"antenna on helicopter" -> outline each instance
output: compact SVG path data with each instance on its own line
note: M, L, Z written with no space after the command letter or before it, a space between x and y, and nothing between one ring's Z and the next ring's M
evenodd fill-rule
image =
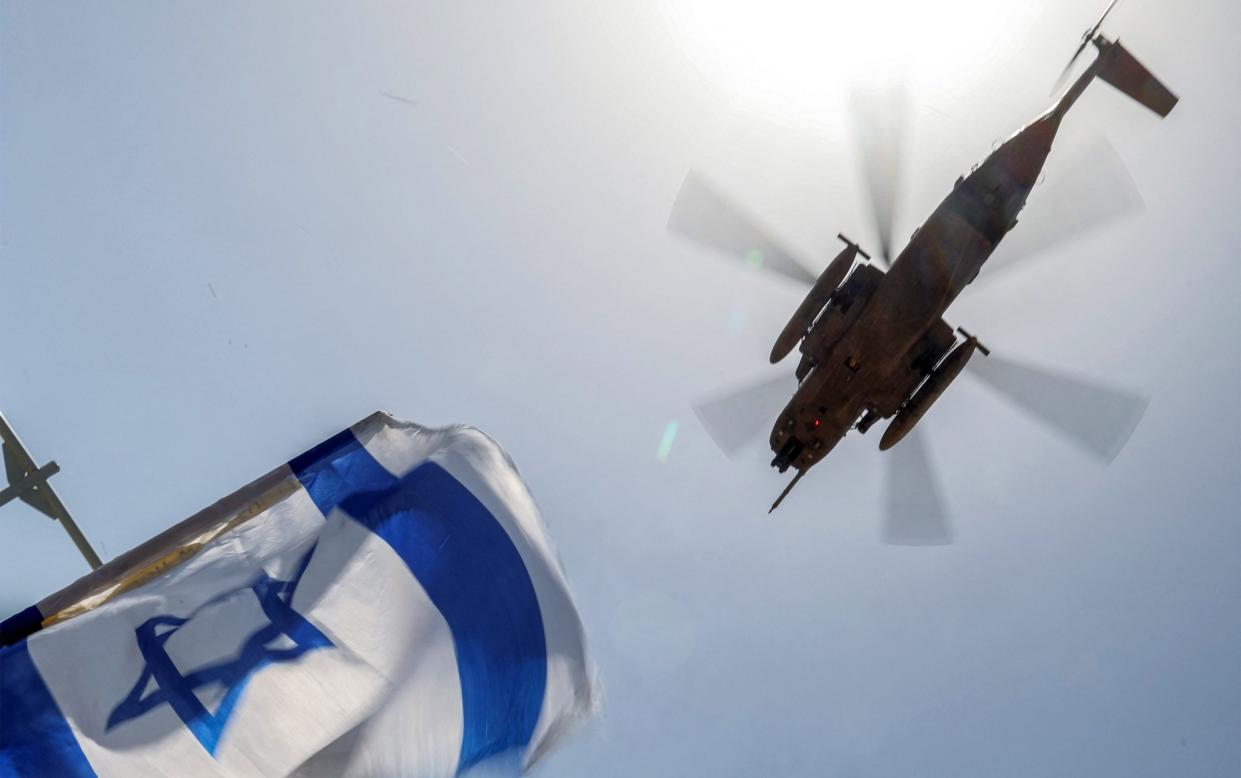
M92 570L100 567L102 562L78 527L66 507L53 490L48 479L61 470L55 461L50 461L42 466L36 466L34 460L2 414L0 412L0 443L2 447L7 487L0 491L0 507L17 498L55 521L59 521Z

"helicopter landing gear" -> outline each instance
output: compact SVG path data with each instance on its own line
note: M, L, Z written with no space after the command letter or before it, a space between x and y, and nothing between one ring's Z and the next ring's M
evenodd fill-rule
M882 417L874 409L868 409L864 415L858 421L855 428L860 434L865 434L870 427Z

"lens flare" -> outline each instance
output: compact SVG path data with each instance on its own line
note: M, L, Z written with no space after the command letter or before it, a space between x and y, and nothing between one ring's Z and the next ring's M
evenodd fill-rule
M679 428L679 422L674 420L667 423L656 454L656 459L661 463L667 462L671 449Z

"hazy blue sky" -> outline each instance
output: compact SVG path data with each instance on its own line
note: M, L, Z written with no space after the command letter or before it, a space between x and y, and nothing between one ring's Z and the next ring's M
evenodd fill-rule
M910 231L972 163L1039 110L1096 3L947 1L933 19L882 0L855 7L780 1L770 26L763 15L718 17L696 0L467 2L0 4L0 351L0 406L38 458L59 460L58 489L104 557L112 557L378 408L430 425L461 421L483 428L509 449L539 499L573 584L605 689L603 716L539 767L539 776L1234 776L1241 773L1241 267L1237 190L1241 160L1241 7L1233 0L1124 2L1106 26L1183 98L1165 122L1101 84L1092 87L1064 126L1066 147L1104 130L1144 193L1147 213L1052 251L990 285L968 289L950 313L998 352L1123 385L1153 398L1140 428L1111 468L1100 467L975 384L954 385L925 423L959 539L951 548L893 548L877 541L882 470L875 434L848 440L769 518L765 509L783 485L760 445L733 461L721 456L688 409L691 401L765 373L767 353L799 292L664 234L668 211L688 167L705 170L809 256L825 260L838 230L871 244L843 112L849 84L908 55L917 110L901 228ZM61 530L21 505L0 511L0 601L24 606L85 572ZM655 454L669 420L681 425L665 464ZM1020 229L1037 229L1038 189Z

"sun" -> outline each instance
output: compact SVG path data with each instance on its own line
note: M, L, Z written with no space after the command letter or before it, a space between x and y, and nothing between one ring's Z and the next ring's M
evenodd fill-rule
M996 30L1010 28L1031 10L1032 4L1012 4L994 0L848 0L661 0L661 6L671 28L683 41L689 56L708 76L724 84L739 99L765 111L811 119L839 107L841 96L856 82L899 73L922 84L962 77L996 46Z

